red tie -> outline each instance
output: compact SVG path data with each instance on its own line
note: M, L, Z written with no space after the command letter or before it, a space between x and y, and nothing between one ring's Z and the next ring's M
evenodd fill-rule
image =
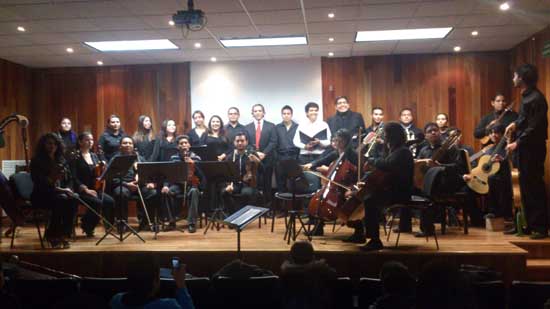
M256 130L256 134L255 138L256 144L256 148L259 149L260 147L261 128L261 123L259 120L257 126Z

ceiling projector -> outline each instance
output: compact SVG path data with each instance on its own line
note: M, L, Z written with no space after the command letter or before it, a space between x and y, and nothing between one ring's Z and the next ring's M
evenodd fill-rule
M181 10L176 12L172 17L173 22L178 26L185 27L192 31L198 31L203 29L206 24L207 20L205 14L202 10L195 10L194 7L193 0L188 0L188 10Z

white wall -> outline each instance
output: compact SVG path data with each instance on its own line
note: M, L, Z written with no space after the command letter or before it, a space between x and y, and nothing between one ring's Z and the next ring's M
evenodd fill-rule
M237 106L240 110L241 115L240 122L246 124L252 121L251 110L252 104L261 103L266 109L266 119L275 123L281 123L280 109L285 105L290 105L294 110L294 118L299 121L305 117L304 107L306 103L312 101L318 103L322 110L322 94L321 63L320 58L305 58L303 59L240 61L222 62L214 63L208 62L195 62L191 64L191 111L200 110L205 113L206 121L214 114L220 115L226 124L227 120L227 109L232 106Z

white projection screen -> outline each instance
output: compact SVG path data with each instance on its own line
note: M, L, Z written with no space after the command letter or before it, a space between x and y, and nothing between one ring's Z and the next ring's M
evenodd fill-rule
M322 110L322 94L321 65L320 58L305 58L303 59L274 60L235 61L227 62L192 62L191 67L191 111L200 110L205 113L207 122L212 115L221 115L225 125L227 121L227 109L232 106L238 107L241 115L239 122L245 125L252 121L251 110L252 105L258 103L263 104L266 110L266 119L276 124L281 122L280 109L285 105L290 105L294 111L294 120L299 121L305 118L304 106L308 102L317 102Z

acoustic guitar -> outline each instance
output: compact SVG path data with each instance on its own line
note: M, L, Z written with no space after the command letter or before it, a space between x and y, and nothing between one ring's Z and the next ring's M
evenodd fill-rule
M499 153L501 153L506 144L506 138L502 137L500 141L495 147L493 151L493 155L489 155L487 154L483 155L479 158L478 165L470 172L471 180L466 182L469 188L476 192L480 194L487 194L489 191L488 178L498 172L500 168L500 162L493 161L494 156ZM505 164L507 162L502 162Z

